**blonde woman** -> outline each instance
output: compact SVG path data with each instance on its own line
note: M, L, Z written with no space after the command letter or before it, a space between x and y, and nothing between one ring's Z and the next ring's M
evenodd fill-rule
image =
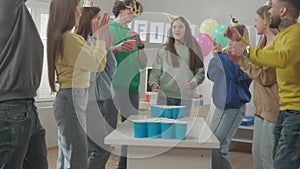
M254 169L269 169L274 168L273 165L274 164L272 156L274 141L274 129L279 107L279 102L278 87L276 79L276 69L265 66L263 67L257 66L252 63L247 59L241 58L238 63L243 71L254 81L254 92L253 97L255 108L255 115L254 130L252 151L254 163ZM257 35L263 35L263 37L258 45L259 48L263 48L272 42L278 32L278 29L273 29L269 27L270 23L270 17L267 11L272 7L269 5L265 5L257 9L256 13L255 22L255 26L257 30Z

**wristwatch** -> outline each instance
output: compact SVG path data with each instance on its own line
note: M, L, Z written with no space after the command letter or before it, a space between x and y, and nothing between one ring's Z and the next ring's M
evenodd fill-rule
M243 54L243 56L248 58L249 56L250 50L250 46L249 45L244 49Z
M142 46L138 46L138 49L142 50L142 49L146 48L145 47L144 43Z

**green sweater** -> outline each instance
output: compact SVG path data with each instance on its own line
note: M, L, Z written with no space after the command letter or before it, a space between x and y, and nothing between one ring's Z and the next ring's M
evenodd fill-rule
M115 53L115 57L117 62L117 69L116 73L113 78L112 81L113 86L116 87L128 90L133 93L138 94L139 87L140 81L140 69L144 69L145 68L147 64L147 60L142 63L139 62L138 50L137 43L134 51L126 52L119 52ZM127 26L123 26L120 24L114 21L110 24L109 32L113 32L113 46L125 41L132 39L127 35L130 30Z
M252 47L250 49L250 53L249 57L252 62L259 65L264 65L276 68L279 95L280 97L280 110L288 110L286 109L294 110L300 110L300 74L299 76L300 68L300 50L299 46L300 38L300 24L295 24L291 26L280 32L272 43L263 49Z
M186 82L192 80L198 85L203 82L205 77L204 73L204 69L202 68L197 69L195 74L190 70L189 65L190 62L189 57L190 53L188 47L184 45L175 45L175 48L180 58L179 61L179 67L173 67L171 61L171 56L169 52L165 50L165 45L158 51L158 54L151 71L149 79L149 85L156 83L160 85L161 89L167 97L171 98L186 99L190 99L195 93L195 89L189 91L186 87Z

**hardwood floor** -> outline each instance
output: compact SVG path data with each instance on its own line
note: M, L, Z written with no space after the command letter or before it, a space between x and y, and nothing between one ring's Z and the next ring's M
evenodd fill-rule
M246 146L248 145L242 145L242 147L238 146L236 146L236 150L238 147L238 151L234 150L229 152L232 161L233 167L235 169L253 169L253 161L251 153L250 155L249 147ZM58 152L57 148L52 149L48 150L48 155L49 169L55 169L56 167L57 154ZM107 164L106 169L116 169L116 165L118 160L118 156L112 154Z

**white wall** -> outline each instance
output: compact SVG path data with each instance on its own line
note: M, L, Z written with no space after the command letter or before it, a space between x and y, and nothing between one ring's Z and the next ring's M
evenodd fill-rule
M230 20L230 14L237 18L242 23L246 25L254 25L255 10L265 2L264 0L232 0L228 1L220 0L190 0L186 1L180 0L140 0L144 7L144 12L142 16L137 19L141 20L142 19L152 21L166 21L162 14L164 11L178 16L182 16L198 27L205 18L214 18L220 23L224 23L228 24ZM46 130L46 141L48 147L57 146L57 130L56 123L54 119L53 110L51 104L49 105L38 104L38 109L41 122ZM28 0L27 4L32 7L39 7L38 11L33 12L33 16L40 31L39 25L41 24L39 12L41 11L48 11L50 0ZM204 102L210 104L211 82L206 79L202 85L207 87L197 89L204 95ZM156 50L161 44L147 44L147 53L149 61L149 66L151 66L156 54ZM101 11L108 11L112 15L111 11L114 0L95 0L95 3L101 7ZM140 91L142 99L144 96L145 76L143 71L141 78ZM212 55L206 57L204 60L206 67L211 56Z
M185 0L187 1L181 0L138 0L143 4L145 13L154 12L166 12L185 17L193 23L195 24L199 24L206 18L211 17L217 19L221 23L227 23L230 19L230 14L237 17L241 22L247 25L253 25L254 23L255 12L258 7L264 4L265 0L231 0L227 1L221 0ZM103 11L107 11L111 12L112 7L114 0L95 0L95 4L99 5Z
M46 141L47 147L52 147L57 146L57 126L54 117L53 109L51 104L49 104L46 106L45 106L42 104L37 103L38 110L39 116L41 123L45 129L46 131Z
M188 0L186 1L182 0L138 0L143 4L144 8L144 13L157 12L167 12L175 15L179 15L185 17L193 23L198 25L205 19L209 17L214 18L221 23L228 23L230 19L230 14L236 17L243 23L246 25L253 25L254 21L255 13L256 9L265 3L265 0L231 0L227 1L221 0ZM100 6L101 11L107 11L111 13L112 7L115 0L95 0L96 5ZM34 2L36 1L49 3L51 0L28 0L29 3L31 1Z

